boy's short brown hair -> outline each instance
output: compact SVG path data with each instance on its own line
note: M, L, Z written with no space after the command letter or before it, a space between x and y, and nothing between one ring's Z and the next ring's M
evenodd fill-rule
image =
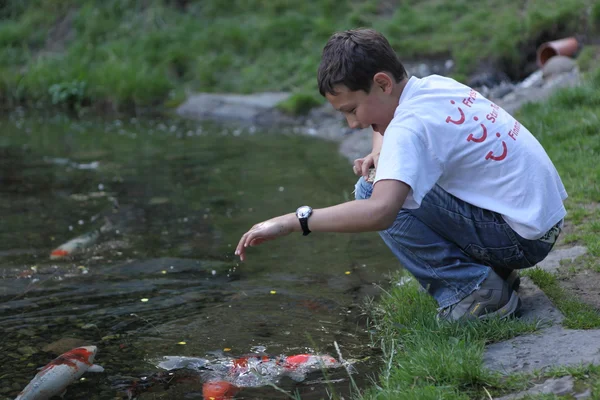
M380 33L371 29L357 29L334 33L328 41L323 50L321 61L318 70L318 82L320 94L324 96L328 93L333 95L337 94L333 88L337 85L342 84L352 91L362 90L369 93L373 77L376 73L385 71L391 74L398 82L407 77L406 71L387 39Z

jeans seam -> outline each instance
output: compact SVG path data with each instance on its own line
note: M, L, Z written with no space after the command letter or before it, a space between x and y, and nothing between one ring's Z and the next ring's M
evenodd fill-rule
M437 208L455 216L457 216L472 223L476 223L478 224L483 223L488 224L493 224L501 226L509 225L505 222L491 221L480 221L473 219L469 218L469 217L462 214L446 208L432 202L431 206Z
M505 224L504 229L504 230L511 241L518 249L521 253L522 258L529 264L529 267L533 267L533 265L529 260L527 257L527 253L524 248L522 244L517 238L515 235L515 233L512 229L508 224Z

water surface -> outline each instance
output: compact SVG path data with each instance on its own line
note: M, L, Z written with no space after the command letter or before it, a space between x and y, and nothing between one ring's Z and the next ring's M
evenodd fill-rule
M356 360L354 380L363 387L379 368L361 309L365 297L375 293L374 283L386 284L388 274L399 266L375 233L293 235L249 250L248 261L241 265L232 253L239 238L250 226L267 218L295 210L300 204L323 207L351 199L355 180L348 162L337 154L336 144L294 134L290 128L263 129L195 123L169 119L137 120L70 119L64 116L29 115L22 111L0 121L0 327L3 339L0 345L0 397L13 398L35 374L38 368L72 345L91 344L98 345L97 363L106 368L103 374L85 374L85 379L70 386L65 399L103 399L128 398L122 389L128 383L157 375L154 361L164 356L237 357L256 352L275 356L312 352L336 355L333 343L337 341L345 359ZM328 398L328 393L347 394L350 382L344 369L309 375L304 382L282 381L278 384L287 391L298 391L303 398ZM139 397L158 399L201 398L201 380L187 378L151 386ZM84 252L68 260L49 260L51 250L75 237L95 230L108 222L112 228ZM270 387L243 389L235 398L289 398L285 394Z

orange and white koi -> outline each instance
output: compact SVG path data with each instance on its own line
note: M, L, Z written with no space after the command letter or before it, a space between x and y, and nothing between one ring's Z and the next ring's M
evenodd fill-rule
M272 356L254 354L235 358L220 359L215 362L201 358L169 356L163 358L158 367L171 371L182 368L195 369L206 377L203 386L203 394L204 400L231 400L243 387L256 387L263 386L269 383L276 383L281 377L286 376L298 382L304 380L307 374L322 369L339 367L343 365L330 355L310 354L300 354L288 356Z
M65 392L67 386L79 378L86 372L104 372L103 367L93 364L97 350L97 346L86 346L73 349L61 355L42 368L17 397L15 400L47 400L53 396L61 394Z
M101 235L113 230L113 226L108 220L103 226L99 228L70 240L53 250L50 255L50 259L54 260L72 256L78 252L94 244L99 239Z

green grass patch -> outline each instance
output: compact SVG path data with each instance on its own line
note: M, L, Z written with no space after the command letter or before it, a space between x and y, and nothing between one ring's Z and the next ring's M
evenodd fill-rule
M293 94L286 100L278 104L277 108L286 113L292 115L304 115L308 113L311 109L323 103L323 99L318 92L311 91L311 92L306 91L302 92L298 92Z
M576 329L592 329L600 327L600 313L595 308L580 301L560 287L558 280L554 275L539 268L523 271L523 275L531 277L534 283L541 288L543 292L547 295L564 315L565 319L562 324L567 328Z
M51 86L82 82L87 90L77 102L110 103L117 109L161 105L183 88L205 92L227 92L244 93L268 91L316 92L316 71L323 45L333 32L356 27L371 27L382 31L389 39L403 61L452 58L455 62L454 76L464 79L484 63L491 62L504 66L509 74L522 74L523 66L533 55L534 48L547 38L593 31L599 10L594 0L529 1L507 0L502 3L434 0L398 2L384 0L350 1L318 0L307 2L292 2L285 0L233 0L226 2L215 0L189 0L184 8L175 6L177 2L162 0L31 0L27 1L7 0L0 7L3 23L0 27L0 64L5 82L0 85L0 100L9 105L15 102L52 104ZM283 109L296 113L318 103L301 93L297 100L283 105Z
M385 366L373 388L362 394L364 399L422 398L441 399L466 399L486 396L486 390L493 393L508 387L522 387L524 383L514 378L511 384L504 383L500 376L484 369L482 363L484 348L486 344L505 340L520 334L533 332L538 328L537 324L516 320L503 321L497 320L456 323L437 322L436 317L436 304L428 294L419 291L415 283L399 287L394 287L372 311L377 330L383 336L382 345Z

